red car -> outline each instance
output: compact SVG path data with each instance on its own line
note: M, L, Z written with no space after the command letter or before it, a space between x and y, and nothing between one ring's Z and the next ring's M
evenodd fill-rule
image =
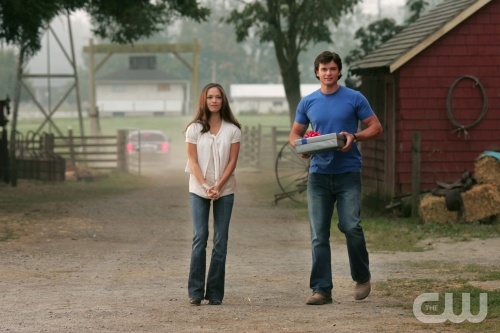
M166 135L161 130L139 130L135 131L131 131L128 136L126 147L129 158L129 165L137 163L138 164L163 164L167 162L169 151L169 141Z

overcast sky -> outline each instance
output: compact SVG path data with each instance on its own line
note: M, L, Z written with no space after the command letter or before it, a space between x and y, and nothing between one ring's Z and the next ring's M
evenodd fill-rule
M384 8L397 7L404 6L406 1L407 0L363 0L362 5L361 5L364 11L373 15L378 11L379 4L380 2L380 7Z

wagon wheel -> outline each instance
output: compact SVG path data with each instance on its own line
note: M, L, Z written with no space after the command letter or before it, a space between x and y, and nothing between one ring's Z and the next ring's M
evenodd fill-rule
M282 146L276 159L275 170L278 184L285 196L298 203L305 203L307 200L307 182L309 166L309 159L302 159L287 142Z

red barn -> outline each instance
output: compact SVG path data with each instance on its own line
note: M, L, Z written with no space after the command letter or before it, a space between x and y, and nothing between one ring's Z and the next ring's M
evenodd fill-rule
M500 0L445 0L384 44L350 67L350 72L361 77L361 92L368 98L384 127L385 132L382 138L362 144L363 158L363 180L366 203L380 205L388 202L390 198L410 192L417 158L412 158L412 150L418 149L418 145L412 145L412 137L420 136L419 163L420 191L436 188L436 181L451 182L458 180L465 170L473 171L476 158L488 150L500 150Z

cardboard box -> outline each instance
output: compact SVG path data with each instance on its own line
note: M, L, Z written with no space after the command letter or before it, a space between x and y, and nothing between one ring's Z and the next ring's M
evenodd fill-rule
M344 137L346 136L334 133L306 138L299 139L295 140L295 150L297 154L314 154L326 152L339 149L345 146L346 138Z

